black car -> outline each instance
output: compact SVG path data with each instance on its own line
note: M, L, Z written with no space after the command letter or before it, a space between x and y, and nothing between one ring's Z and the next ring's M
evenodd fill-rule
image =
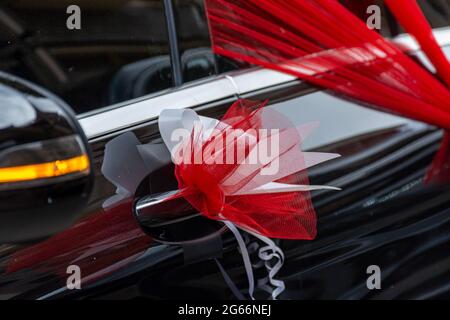
M219 119L236 99L269 100L269 107L286 115L296 124L319 120L320 126L304 144L306 150L339 153L342 157L312 168L308 173L312 184L331 185L342 188L339 192L312 192L313 201L318 217L318 237L312 241L276 240L287 258L278 276L287 286L280 299L425 299L450 297L450 260L447 253L450 242L450 188L424 184L424 176L440 144L443 132L428 125L368 108L332 95L290 76L219 57L212 53L202 0L152 0L40 1L2 1L0 8L0 299L133 299L235 299L216 262L220 262L238 288L245 292L247 279L235 238L218 222L212 222L178 202L161 207L145 206L150 198L178 188L170 159L164 150L157 122L161 110L190 108L205 116ZM435 34L446 54L450 57L450 30L446 13L431 5L426 11L434 22ZM382 32L408 47L410 55L428 66L417 45L408 35L400 34L388 19ZM5 168L21 168L37 161L42 164L42 175L28 181L24 171L1 171ZM78 11L65 10L74 3L80 10L80 28L68 28L66 20ZM380 288L371 288L366 284L375 267L381 272ZM81 273L81 282L69 287L71 275ZM208 240L212 234L221 239L219 244ZM154 215L151 220L143 214L148 208ZM256 268L255 275L264 278L264 271ZM264 292L256 292L254 297L265 298Z

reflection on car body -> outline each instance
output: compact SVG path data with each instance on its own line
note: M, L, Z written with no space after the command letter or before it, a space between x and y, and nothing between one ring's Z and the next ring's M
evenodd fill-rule
M105 146L122 134L132 133L140 144L161 144L156 120L164 108L194 108L199 114L219 118L236 98L269 99L271 107L287 115L297 124L313 120L321 123L319 130L305 144L306 149L343 154L343 158L315 167L309 172L312 183L338 186L344 190L336 194L313 193L313 200L318 214L320 235L314 242L280 241L287 258L280 277L288 287L283 297L292 299L421 298L448 297L449 292L445 285L450 265L445 255L450 239L449 189L424 186L422 178L439 144L442 133L427 125L368 109L320 91L289 76L272 71L252 68L214 56L209 49L210 44L201 1L174 1L178 21L180 54L184 83L176 88L173 84L170 50L162 1L81 1L83 24L79 33L65 30L65 15L53 20L46 18L67 5L68 1L16 1L0 7L0 16L8 17L19 25L16 33L6 32L8 19L0 19L0 40L7 44L0 51L5 58L0 62L0 69L33 81L59 95L76 110L78 120L89 141L95 182L91 197L80 218L73 226L45 240L30 244L0 245L0 299L13 298L44 299L65 297L76 298L121 298L146 297L152 299L214 298L229 299L233 297L215 264L209 260L184 265L182 247L158 243L141 229L133 215L134 200L148 194L171 190L176 182L170 165L163 165L148 173L125 192L111 182L121 163L113 163L110 173L105 175ZM223 266L232 273L238 287L245 287L246 277L232 238L228 233L224 238ZM366 267L376 261L383 269L383 286L392 290L368 291L366 285ZM82 290L68 290L65 286L67 266L78 264L82 271ZM448 54L450 43L450 28L436 29L437 38ZM401 36L396 41L409 45L413 55L421 56L409 37ZM37 16L32 10L41 10Z

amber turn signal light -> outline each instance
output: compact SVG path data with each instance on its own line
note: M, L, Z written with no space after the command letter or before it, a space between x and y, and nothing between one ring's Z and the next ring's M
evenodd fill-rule
M0 168L0 183L7 183L33 180L49 178L61 176L74 173L81 173L89 170L89 159L87 155L82 155L68 159L60 160L44 163L20 166L3 168Z

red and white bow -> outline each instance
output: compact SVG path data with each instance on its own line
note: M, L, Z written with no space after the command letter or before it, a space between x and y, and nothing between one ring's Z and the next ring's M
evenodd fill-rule
M192 110L164 110L159 117L159 128L165 144L171 152L180 191L177 196L182 196L194 207L205 216L211 219L229 221L242 229L272 238L297 239L313 239L316 234L316 218L309 191L323 189L337 190L339 188L309 185L306 169L325 161L339 157L338 154L310 152L301 152L300 147L302 142L318 124L310 123L296 127L283 115L269 107L264 108L266 103L238 100L229 109L220 121L213 119L199 116Z
M256 249L268 272L268 276L257 281L256 286L270 293L273 300L284 291L284 282L274 278L283 265L284 255L282 251L270 238L299 239L313 239L316 234L316 217L309 191L323 189L340 190L330 186L315 186L309 184L306 169L325 161L339 157L339 154L308 152L301 152L300 147L302 142L318 124L310 123L296 127L283 115L271 108L264 108L267 102L256 102L245 100L237 100L220 120L199 116L192 110L164 110L159 117L159 128L164 142L171 153L180 190L174 197L184 197L191 205L208 218L223 221L236 237L244 262L249 284L248 294L253 299L255 283L247 245L236 226L250 233L266 244ZM217 260L216 260L227 282L237 296L241 295Z

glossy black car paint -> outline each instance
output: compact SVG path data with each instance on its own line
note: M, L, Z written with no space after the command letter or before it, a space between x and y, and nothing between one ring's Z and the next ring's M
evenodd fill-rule
M319 218L317 239L313 241L281 241L287 260L279 277L286 282L287 290L282 297L291 299L372 298L402 298L441 297L447 294L445 283L446 271L442 247L448 242L449 192L448 188L434 188L425 186L422 179L442 137L439 132L425 126L404 126L353 138L320 149L329 152L339 152L347 156L328 164L324 164L310 171L311 183L325 183L342 187L343 191L336 193L315 193L313 198ZM114 189L102 175L100 170L105 142L113 139L114 135L90 143L94 153L96 177L95 196L91 199L86 220L59 235L27 248L12 247L3 249L1 263L2 272L0 291L4 298L112 298L191 299L195 298L224 299L233 298L213 260L185 264L182 247L159 244L142 232L132 216L130 204L122 203L113 208L101 209L103 201L114 194ZM221 261L240 288L245 289L246 279L240 256L233 238L228 234L223 237L225 249ZM311 89L301 85L294 84L288 88L259 94L253 98L271 97L274 104L310 93ZM86 281L81 291L65 289L66 269L69 262L81 265ZM382 267L382 290L372 292L366 288L367 267L373 263ZM160 142L155 126L150 124L133 130L142 143ZM144 181L146 192L169 191L172 185L154 173L154 179ZM225 102L199 109L206 115L219 116L230 102ZM422 281L429 285L437 282L431 289L425 290ZM426 272L437 266L441 272ZM89 223L91 230L83 230Z
M344 156L340 159L314 168L309 172L311 183L336 185L344 189L336 193L313 193L313 199L318 215L318 237L312 241L280 241L287 258L279 277L285 281L287 289L281 298L290 299L323 299L448 298L450 292L448 285L450 266L446 252L450 239L450 190L445 187L435 187L424 184L423 177L440 143L441 133L430 127L406 125L358 136L322 147L319 151L338 152ZM93 194L83 214L84 218L71 228L44 241L28 245L0 246L0 299L53 299L62 298L85 299L229 299L234 298L213 259L186 263L182 246L161 244L142 231L133 216L132 207L136 197L172 189L175 181L170 171L160 170L145 177L133 196L105 208L105 201L116 195L116 188L102 173L105 145L124 132L133 132L141 143L161 143L156 121L152 120L133 127L118 130L90 141L95 177ZM242 97L253 99L270 99L270 104L280 104L312 94L316 89L295 82ZM245 290L247 282L242 260L232 236L228 233L223 236L224 251L220 260L240 289ZM238 95L194 107L200 114L219 118ZM67 267L73 264L80 266L82 271L82 290L70 290L66 289ZM382 271L381 290L369 290L366 285L367 269L371 265L378 265ZM264 270L256 270L257 277L264 275ZM267 297L259 291L257 297Z

